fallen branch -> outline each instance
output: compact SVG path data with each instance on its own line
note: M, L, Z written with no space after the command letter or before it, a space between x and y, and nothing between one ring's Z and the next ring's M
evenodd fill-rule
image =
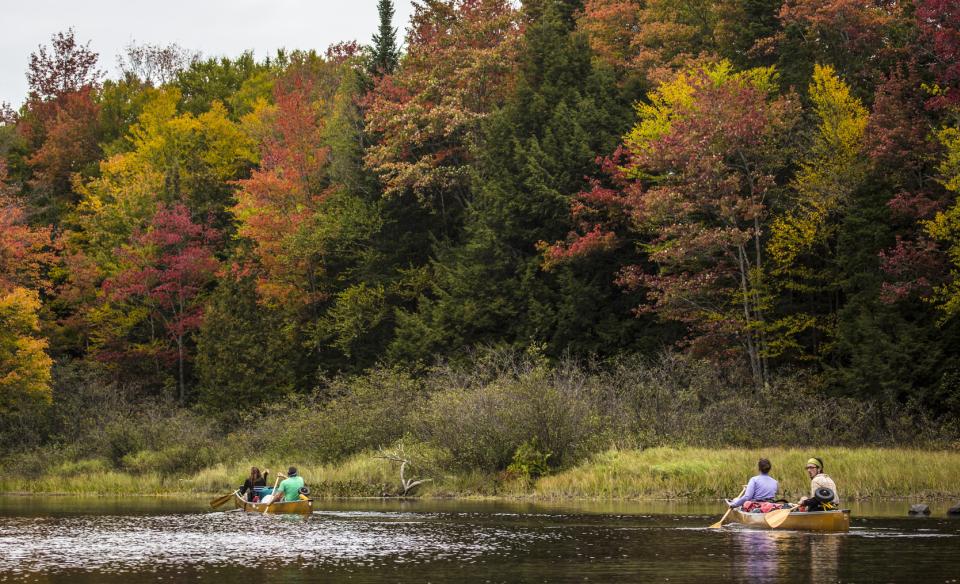
M404 476L406 467L410 462L405 453L404 446L401 440L398 446L397 453L384 451L382 447L379 448L380 455L374 457L400 463L400 479L402 490L401 496L405 496L414 488L424 483L433 480L429 478L423 479L412 478L408 479Z

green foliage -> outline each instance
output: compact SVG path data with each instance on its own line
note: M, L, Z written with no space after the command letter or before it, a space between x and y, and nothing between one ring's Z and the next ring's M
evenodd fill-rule
M204 320L198 335L196 361L198 384L197 403L210 416L228 423L236 423L244 413L259 407L262 403L280 398L291 392L295 387L297 370L296 339L277 308L260 304L252 278L246 277L237 279L223 279L207 303Z
M210 448L204 447L199 448L186 445L177 445L155 450L144 450L124 455L120 460L119 467L136 474L155 472L164 475L191 473L211 465L215 460L213 452Z
M152 97L152 92L148 91L149 85L136 77L130 76L117 81L111 80L106 80L98 97L98 102L100 106L100 122L102 129L103 150L106 158L129 150L132 146L127 138L130 128L136 124L146 105Z
M553 464L570 464L608 439L609 419L602 416L599 406L600 395L583 383L583 372L575 369L551 369L540 359L517 358L511 351L496 351L474 363L477 369L452 367L438 370L430 381L430 386L439 387L412 419L415 436L449 451L454 464L464 468L477 468L489 471L507 469L519 447L532 441L543 451L551 454Z
M391 444L403 436L406 431L406 415L417 405L421 385L404 372L398 369L376 368L362 376L340 378L330 383L314 396L289 396L275 402L270 406L249 412L234 436L238 449L250 449L252 454L266 454L285 457L291 453L317 461L326 462L335 461L361 450Z
M527 479L536 479L547 474L550 469L548 463L551 454L542 452L535 439L523 443L517 448L509 465L506 470L511 473Z
M547 342L550 353L608 351L628 338L637 324L621 316L629 309L611 283L614 278L605 264L582 269L563 269L548 273L541 270L537 242L563 237L572 227L568 212L571 195L586 186L586 177L597 173L596 157L612 150L629 119L629 108L619 100L613 77L607 71L594 67L586 37L573 31L552 5L527 30L516 86L503 107L486 121L474 179L476 195L469 208L464 232L459 241L439 245L430 293L419 300L417 313L400 317L400 329L391 351L396 356L426 360L432 353L485 342L524 345L530 342Z
M265 82L264 75L269 75L274 65L269 59L261 63L256 62L252 53L247 51L235 59L221 58L198 59L191 61L189 66L177 73L173 84L179 91L182 96L181 109L185 112L195 115L200 115L206 112L217 102L231 106L231 113L235 119L247 112L254 101L249 96L267 96L270 91L254 90L252 86L259 85L264 89L270 84ZM277 63L282 64L287 56L281 52L277 57Z
M399 50L397 46L396 35L397 30L393 27L392 21L395 12L392 0L378 0L377 11L378 9L379 23L378 31L372 38L373 45L370 60L370 68L372 73L376 75L386 75L394 72L399 60Z

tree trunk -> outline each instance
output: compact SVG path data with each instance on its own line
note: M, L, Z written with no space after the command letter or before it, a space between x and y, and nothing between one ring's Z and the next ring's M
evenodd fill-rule
M752 329L753 317L750 302L751 293L748 282L748 265L745 248L741 245L737 248L741 287L742 305L745 322L744 329L744 335L746 339L749 360L756 390L763 388L763 377L759 354L755 343Z
M183 346L183 339L181 335L177 335L178 359L179 389L179 400L181 405L183 406L185 399L184 363Z

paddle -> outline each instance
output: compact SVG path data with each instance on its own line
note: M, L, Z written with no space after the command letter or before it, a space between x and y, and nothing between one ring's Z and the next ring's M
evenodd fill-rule
M783 524L792 512L800 508L800 505L795 505L794 507L775 510L765 514L765 521L770 528L776 528Z
M210 501L211 508L215 509L223 505L233 498L236 493L236 491L228 494Z
M726 512L719 521L708 527L713 529L722 528L723 522L726 518L732 509L729 505ZM746 484L736 498L738 498L744 494L747 487Z

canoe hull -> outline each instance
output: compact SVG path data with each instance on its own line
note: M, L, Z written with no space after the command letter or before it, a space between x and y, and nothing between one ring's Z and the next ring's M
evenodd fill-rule
M838 510L836 511L792 512L783 523L775 529L782 530L797 530L831 532L845 532L849 530L850 520L850 510ZM765 519L765 514L759 513L744 513L737 509L732 509L723 524L739 524L750 528L771 529Z
M268 505L260 503L252 503L245 500L236 494L234 500L236 508L248 512L253 512L267 514L299 514L306 515L312 513L312 509L313 500L311 499L288 502L276 502Z

